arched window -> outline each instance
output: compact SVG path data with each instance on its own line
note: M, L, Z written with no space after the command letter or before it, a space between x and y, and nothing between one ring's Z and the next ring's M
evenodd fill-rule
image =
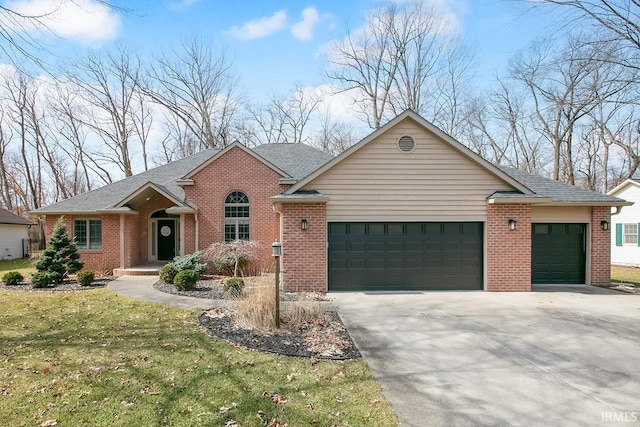
M225 202L225 241L242 240L249 240L249 201L245 193L235 191L226 196Z

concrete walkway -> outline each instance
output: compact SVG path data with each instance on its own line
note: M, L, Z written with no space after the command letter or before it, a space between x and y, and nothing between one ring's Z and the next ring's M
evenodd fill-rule
M207 309L213 308L217 303L212 300L176 295L161 292L153 288L152 284L159 280L157 276L120 276L109 282L107 288L118 294L129 297L150 302L165 304L182 309L190 309L194 308Z

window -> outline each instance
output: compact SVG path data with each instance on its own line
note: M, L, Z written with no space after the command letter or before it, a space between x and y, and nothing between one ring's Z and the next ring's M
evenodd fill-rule
M77 248L83 250L97 250L102 249L102 219L76 219L74 222L74 232Z
M623 241L625 245L638 245L638 224L632 223L628 224L623 224Z
M242 240L249 240L249 201L247 197L244 193L235 191L229 194L225 200L225 241Z

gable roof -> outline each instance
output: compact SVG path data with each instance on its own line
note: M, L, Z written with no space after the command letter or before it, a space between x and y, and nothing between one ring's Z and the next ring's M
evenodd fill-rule
M640 187L640 181L633 179L629 178L631 179L627 179L609 191L607 194L613 196L617 195L620 192L630 186Z
M497 165L486 160L411 110L406 110L383 126L375 131L353 146L289 188L283 195L293 198L306 185L355 153L363 147L405 119L410 118L429 132L434 134L443 142L501 180L513 187L516 191L497 192L488 197L491 203L527 203L563 205L561 204L580 205L622 206L632 204L621 199L597 192L584 189L511 168ZM280 196L273 200L285 200Z
M0 208L0 224L6 224L29 225L34 224L30 221L5 209Z
M90 213L101 211L113 210L125 203L133 196L145 188L152 187L179 205L188 206L185 197L184 189L180 186L178 181L191 175L217 158L223 153L235 147L240 147L283 175L292 178L297 178L310 173L332 157L314 148L304 144L267 144L250 149L237 142L222 150L218 149L209 149L132 176L34 211L37 214Z
M299 181L287 190L284 194L292 194L299 190L319 176L323 174L355 153L372 141L376 139L385 132L407 118L410 118L429 132L434 134L452 148L461 154L477 164L503 181L525 194L532 194L531 190L490 162L480 156L432 124L412 110L405 110L405 111L354 145Z

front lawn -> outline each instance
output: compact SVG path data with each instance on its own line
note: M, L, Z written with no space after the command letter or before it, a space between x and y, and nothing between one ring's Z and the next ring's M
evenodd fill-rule
M0 260L0 278L5 272L12 271L18 271L25 276L32 274L36 271L31 262L29 258L22 258L24 259L6 260Z
M611 265L611 278L612 282L617 283L624 283L633 284L640 287L640 268L634 267L628 267Z
M0 291L3 308L0 315L0 425L27 426L56 425L121 426L159 425L184 426L262 426L266 425L313 426L397 426L397 421L363 360L337 362L269 355L237 348L202 333L197 323L198 310L185 311L117 296L105 289L78 292L48 292Z

